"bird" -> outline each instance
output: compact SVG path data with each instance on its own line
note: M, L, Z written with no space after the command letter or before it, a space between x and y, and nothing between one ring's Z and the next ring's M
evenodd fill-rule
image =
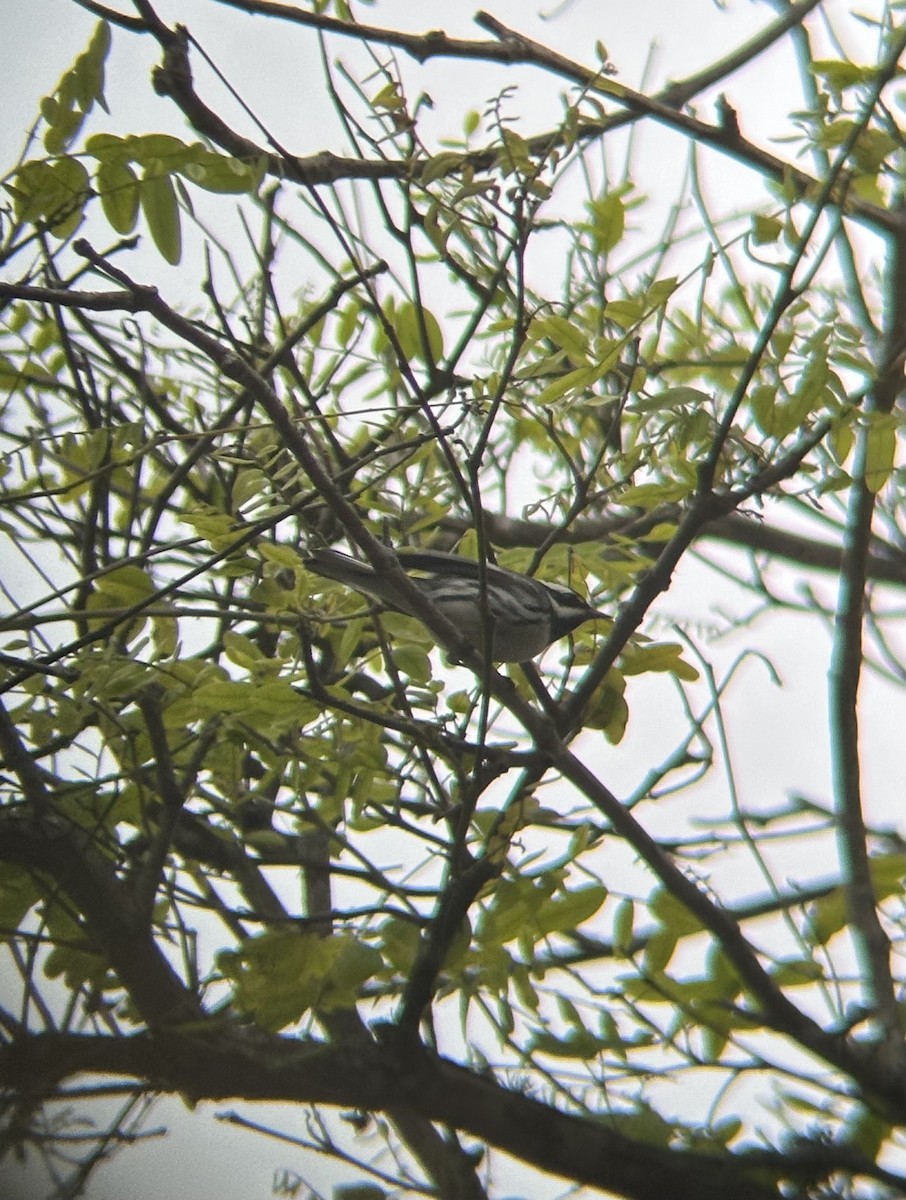
M490 625L492 662L528 662L583 623L606 617L570 588L559 583L549 583L490 563L486 564L484 593L481 581L481 566L477 561L444 551L397 549L396 556L409 578L459 632L479 655L484 655L486 621ZM357 590L394 610L418 617L392 585L388 585L370 564L328 547L312 550L303 561L309 571Z

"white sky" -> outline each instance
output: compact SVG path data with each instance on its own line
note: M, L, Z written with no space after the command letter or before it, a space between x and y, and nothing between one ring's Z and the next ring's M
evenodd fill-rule
M596 39L604 43L623 83L638 86L652 42L657 44L652 74L658 83L689 74L731 50L771 19L770 5L731 0L722 14L712 0L572 0L547 20L523 0L490 0L483 6L513 27L590 65ZM826 798L829 789L826 720L822 699L828 647L825 638L803 635L804 620L789 615L761 631L758 644L790 672L777 690L756 661L745 665L733 695L731 737L746 805L774 807L792 787ZM189 1119L177 1100L167 1099L149 1123L170 1125L168 1140L125 1152L97 1175L88 1193L93 1200L155 1200L163 1193L213 1200L229 1197L263 1200L271 1194L272 1172L283 1165L295 1169L326 1193L342 1176L335 1165L218 1124L209 1117L230 1105L204 1105ZM345 147L321 140L331 125L311 35L283 24L250 19L205 0L158 4L160 16L185 23L291 151L305 153ZM12 164L41 95L49 91L87 40L96 20L68 0L0 0L5 45L3 90L4 118L0 131L3 169ZM153 46L116 30L106 89L112 117L95 126L119 132L185 131L169 102L155 97L146 79L157 57ZM434 125L442 132L448 103L480 107L504 82L531 81L510 108L523 114L520 131L527 134L550 127L540 101L546 85L561 88L531 72L504 73L499 66L476 68L458 61L430 63L421 75L436 104ZM764 141L783 131L790 100L783 83L794 74L785 50L769 69L763 61L722 84L748 135ZM875 679L866 682L871 721L864 724L868 790L875 812L883 815L890 803L885 751L903 735L902 696L895 699ZM457 36L485 36L471 23L471 4L385 0L359 11L362 21L416 31L440 27ZM684 571L659 608L663 618L707 620L718 602L743 610L747 604L710 574ZM585 745L588 759L606 770L610 787L629 790L638 782L639 772L656 760L644 722L630 730L618 755L598 742ZM752 177L725 160L719 167L710 162L708 193L723 212L751 200ZM681 172L686 151L680 138L647 126L635 158L639 163L657 153L667 170ZM187 267L163 268L149 255L148 268L172 298L186 285ZM780 874L811 876L813 864L798 864L794 845ZM274 1123L302 1132L303 1113L283 1110ZM351 60L355 52L350 43L332 42L333 53ZM728 664L741 648L738 641L715 653ZM7 1195L30 1195L21 1179L9 1180ZM714 815L727 809L719 787L713 792ZM664 743L667 747L673 719L665 712ZM515 1173L503 1192L517 1190L522 1182ZM635 704L648 686L633 681ZM663 689L652 693L651 704L663 704ZM711 118L713 97L700 110ZM400 56L414 78L418 68Z

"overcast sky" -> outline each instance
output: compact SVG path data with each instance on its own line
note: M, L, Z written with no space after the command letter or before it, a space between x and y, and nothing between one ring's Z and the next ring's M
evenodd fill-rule
M538 8L519 0L487 0L484 7L505 22L587 64L594 63L594 41L603 41L622 81L638 87L652 46L656 45L652 69L655 84L690 74L731 50L771 19L772 7L747 0L728 0L723 14L712 0L581 0ZM162 1191L199 1200L267 1200L275 1167L295 1168L326 1194L341 1175L334 1164L217 1123L211 1116L229 1105L204 1105L190 1118L177 1100L163 1101L149 1125L168 1124L168 1140L124 1152L97 1176L89 1191L92 1200L157 1200ZM187 24L229 78L241 80L247 98L293 151L304 154L326 149L344 153L346 146L323 142L324 130L332 128L311 35L283 24L251 19L206 0L158 4L160 16ZM769 762L763 753L766 740L780 748L785 731L795 726L798 757L793 780L827 794L826 718L820 700L827 658L827 639L801 640L801 620L791 617L776 621L759 642L781 662L789 661L789 647L799 642L795 666L782 691L774 688L760 664L745 667L748 684L734 700L735 733L758 728L759 738L739 737L737 767L740 778L755 780L767 797L791 786L790 765L780 752ZM14 162L41 95L49 91L88 39L96 19L68 0L4 0L4 117L0 130L4 174ZM107 93L111 114L95 125L118 132L185 131L170 103L155 96L146 80L157 57L154 46L118 30L111 55ZM782 83L793 71L784 50L769 75L763 61L722 85L753 138L781 132L791 100ZM459 36L485 36L471 24L469 4L384 0L359 10L362 21L419 31L439 27ZM448 103L461 104L464 96L477 108L501 86L501 69L432 61L426 74L435 105L434 125L442 128ZM664 619L705 619L718 601L742 604L716 577L690 574L682 576L661 607ZM875 718L866 733L869 787L883 792L883 747L902 734L898 711L875 681L867 682ZM724 172L711 172L709 184L716 202L729 210L746 195L744 174L728 163ZM665 162L681 170L687 148L679 138L646 128L646 148L659 138ZM303 1132L304 1113L270 1108L259 1119ZM520 132L534 133L532 84L512 106L524 114ZM184 282L185 268L161 269L148 260L173 295ZM631 769L615 765L611 786L632 787ZM333 41L335 54L352 55L348 42ZM21 1181L8 1182L8 1195L23 1195ZM532 72L513 72L513 81L536 79ZM521 1181L515 1173L509 1191L517 1193ZM631 727L625 749L631 752L634 733ZM702 595L702 578L714 592ZM649 747L638 745L643 763ZM727 661L738 651L728 646Z

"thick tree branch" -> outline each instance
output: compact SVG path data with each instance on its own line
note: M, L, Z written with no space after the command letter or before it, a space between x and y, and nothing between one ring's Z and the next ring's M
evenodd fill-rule
M355 22L349 22L321 13L315 13L270 0L215 0L220 4L248 14L276 18L354 40L389 46L401 50L421 64L438 57L460 58L475 62L488 61L506 65L524 61L525 51L521 37L496 37L483 41L453 38L440 29L418 34ZM803 20L822 0L799 0L761 32L727 58L687 79L673 83L658 98L679 108L702 90L713 85L762 53ZM476 23L483 24L487 14L478 13Z
M891 965L891 944L880 917L873 883L867 833L863 812L862 773L859 731L859 691L863 658L863 624L868 575L868 550L877 497L866 482L867 453L873 433L872 419L886 420L903 389L903 348L906 340L906 239L891 239L889 259L893 283L886 327L887 363L883 363L868 415L869 424L861 430L847 516L832 658L829 676L832 756L841 859L844 872L854 940L861 957L869 1005L879 1021L878 1035L887 1055L901 1073L906 1073L906 1026Z
M679 108L686 104L703 90L711 87L756 58L791 31L802 25L806 18L823 0L799 0L795 3L788 3L777 18L747 42L740 46L725 58L684 79L676 81L660 92L657 98L663 103Z
M866 582L865 553L875 503L862 478L857 478L852 489L834 635L834 646L829 675L832 761L834 768L836 806L839 816L839 840L854 940L859 949L868 993L867 1002L880 1021L882 1036L901 1073L906 1069L906 1048L896 989L890 965L891 946L880 920L871 875L871 865L863 813L859 735L858 697L863 655L863 608Z
M153 288L141 287L100 258L83 242L75 248L127 289L131 295L177 335L209 356L228 376L236 380L261 404L286 444L352 536L365 549L378 571L399 571L401 588L410 588L420 600L420 594L397 566L392 555L374 541L355 509L346 500L265 381L243 361L166 305ZM615 655L656 595L667 586L673 569L686 548L712 515L726 514L752 493L748 491L700 499L693 504L650 576L637 588L633 600L620 611L609 643ZM781 1009L788 1033L799 1037L801 1022L814 1047L821 1043L823 1054L837 1053L836 1039L824 1036L780 993L741 936L728 936L735 964L761 1002L779 1023ZM494 679L494 689L535 740L543 761L552 761L569 777L578 770L577 761L566 756L551 722L522 701L502 678ZM665 861L659 850L648 862L672 889L674 884L684 890L678 893L699 915L708 914L704 923L716 930L725 924L720 910L698 889ZM405 1024L412 1030L429 1000L437 969L438 948L448 944L450 933L445 924L442 937L430 941L433 950L404 1009ZM826 430L820 425L782 460L763 471L765 488L793 470ZM601 655L567 708L567 715L574 721L607 668L606 655ZM653 842L627 813L625 827L614 825L630 843L651 853ZM429 628L437 622L429 607L422 602ZM459 639L455 630L443 637L455 646ZM593 776L583 777L582 790L586 792ZM616 809L609 809L607 815L615 822Z
M731 513L714 517L705 524L695 540L715 541L737 548L744 548L809 569L838 574L842 564L841 545L775 527L755 514ZM677 523L682 513L678 506L669 504L637 518L622 514L579 519L562 531L558 540L564 544L599 543L610 541L614 535L638 539L641 545L645 545L645 532L658 523ZM540 547L550 533L548 523L486 513L489 540L498 548ZM906 559L898 549L888 546L875 536L867 562L868 577L873 582L906 586ZM472 527L464 518L448 516L440 519L439 526L459 538Z
M853 1155L832 1146L803 1148L802 1156L706 1154L642 1143L623 1135L606 1121L563 1112L423 1051L410 1056L391 1040L384 1044L358 1041L327 1045L235 1031L199 1038L164 1032L121 1039L65 1035L40 1035L0 1049L0 1078L6 1085L36 1095L51 1091L60 1078L85 1072L153 1080L155 1088L178 1093L193 1101L235 1098L276 1102L317 1103L375 1111L405 1109L475 1136L543 1170L635 1200L727 1200L779 1200L781 1192L772 1179L790 1178L817 1183L842 1162L852 1166Z
M760 1006L763 1018L767 1024L858 1081L867 1095L879 1095L900 1120L906 1119L906 1078L896 1065L873 1054L871 1046L860 1046L833 1032L829 1032L791 1002L762 965L731 914L713 903L703 890L680 870L672 860L585 765L572 752L563 752L554 765L607 817L616 832L633 847L671 894L687 907L715 937Z
M184 986L155 941L154 931L135 904L133 892L127 883L118 879L109 860L98 851L90 834L54 814L39 816L33 807L26 810L10 810L0 813L0 860L50 876L84 919L85 930L117 974L142 1018L152 1027L202 1020L204 1013L196 997Z
M699 143L727 153L778 183L795 186L803 196L819 190L820 183L800 169L745 140L733 124L712 125L677 109L678 100L688 100L693 81L669 87L659 96L650 98L604 76L601 71L588 69L509 29L490 14L478 13L476 21L496 34L498 50L494 57L504 62L539 66L592 91L603 93L627 111L598 121L582 121L569 133L570 142L596 139L629 120L647 115ZM200 99L193 84L185 29L173 30L156 18L147 25L164 49L164 62L155 72L154 85L158 93L173 99L195 130L243 162L265 159L267 172L278 178L291 178L311 186L349 179L418 178L422 166L418 161L345 159L328 151L304 158L290 153L266 135L271 151L238 133ZM854 194L846 194L846 212L869 227L890 232L903 228L903 214L871 204ZM454 169L488 170L498 161L499 149L464 153ZM541 158L564 143L564 134L558 130L526 139L530 155ZM377 40L396 45L408 40L410 53L419 44L431 51L435 34L411 35L378 31ZM460 43L441 35L437 45L456 45L455 55L464 54L466 46L488 47L489 43ZM337 31L361 38L363 26L347 26ZM298 10L285 10L274 15L298 14ZM479 48L479 58L488 56ZM709 76L700 86L713 81Z
M713 125L679 111L661 97L649 97L604 76L600 70L591 70L512 30L489 14L478 13L476 22L506 40L523 48L524 56L520 61L541 66L595 93L603 94L625 108L631 115L650 117L701 145L706 145L728 154L778 183L789 181L804 195L819 193L824 185L788 162L770 154L744 139L734 123ZM846 195L846 212L875 229L893 232L903 228L904 216L898 211L891 211ZM624 118L606 118L598 127L600 134L625 122ZM879 75L878 89L891 75L882 71ZM532 154L538 152L538 139L529 139ZM895 48L889 66L892 71L899 51Z

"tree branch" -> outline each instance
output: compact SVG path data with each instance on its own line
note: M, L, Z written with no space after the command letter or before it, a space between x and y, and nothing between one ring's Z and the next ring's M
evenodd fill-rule
M778 183L796 187L802 196L815 192L821 184L806 172L745 140L734 125L713 125L678 111L677 104L689 100L695 79L669 87L657 97L647 96L579 64L514 31L487 13L478 13L475 22L495 33L498 43L471 42L448 38L443 34L412 35L376 29L374 40L402 47L417 58L448 52L455 57L470 57L469 46L478 58L491 58L505 63L540 66L591 91L603 93L628 111L596 121L581 121L569 134L570 143L589 141L639 116L651 117L697 142L727 153ZM417 161L345 159L328 151L305 157L290 154L267 136L275 154L236 132L202 101L193 86L185 29L172 30L158 20L147 25L164 49L164 62L154 73L154 85L159 94L173 99L195 130L241 161L267 160L267 173L313 186L345 179L418 178L422 165ZM903 228L906 216L847 193L846 213L871 228L893 232ZM247 4L219 1L254 12L267 12L304 24L335 23L335 18L317 17L277 4ZM487 170L498 161L498 149L464 153L449 173L464 169ZM544 156L564 143L564 134L558 130L525 139L531 156ZM331 31L361 38L366 27L339 22ZM700 87L714 81L710 75L702 79Z
M852 1168L854 1155L837 1146L803 1147L800 1155L705 1153L639 1142L618 1132L619 1118L613 1122L560 1111L425 1051L409 1055L393 1042L301 1043L295 1039L231 1031L200 1038L162 1031L153 1036L141 1034L125 1039L53 1034L39 1035L0 1049L0 1079L7 1085L38 1096L69 1075L88 1072L153 1080L155 1089L176 1092L193 1101L234 1098L275 1102L322 1103L371 1111L405 1110L467 1132L543 1170L635 1200L727 1200L778 1200L782 1193L774 1180L820 1181L844 1162Z
M906 1026L891 966L891 943L880 919L873 881L863 810L859 729L859 690L863 658L863 624L868 575L868 551L877 497L866 483L866 460L873 429L870 423L860 431L845 530L837 612L829 678L832 757L841 862L844 870L853 937L862 962L869 1004L879 1021L878 1035L891 1062L906 1074ZM886 343L888 360L882 365L867 417L886 419L903 390L903 341L906 332L906 238L891 239L892 304L887 315Z
M96 848L89 833L72 825L54 813L42 817L33 808L29 811L13 809L0 813L0 860L49 875L85 920L85 931L112 966L138 1012L150 1026L158 1027L186 1021L195 1022L204 1019L204 1011L199 1002L178 977L155 941L153 929L137 910L131 888L117 878L109 860Z

